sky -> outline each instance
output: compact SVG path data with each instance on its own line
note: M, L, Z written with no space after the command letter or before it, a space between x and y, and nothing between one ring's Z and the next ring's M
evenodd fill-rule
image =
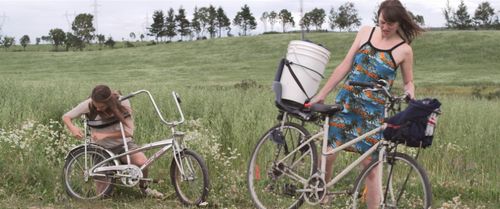
M259 19L263 12L278 11L285 9L291 12L296 23L300 20L300 14L301 0L174 0L0 0L0 35L13 37L17 40L26 34L33 40L44 35L48 35L49 29L58 28L71 32L70 26L76 15L82 13L89 13L94 14L97 7L97 33L111 36L116 40L129 39L129 34L133 32L138 35L147 33L146 29L152 22L152 15L155 10L162 10L166 13L167 9L172 8L177 11L181 7L186 9L187 17L191 20L195 5L199 8L211 5L223 8L231 21L244 4L248 5L258 24L257 29L250 33L254 35L271 30L269 25L265 28ZM416 14L423 16L427 27L439 27L444 26L445 21L441 10L446 7L447 0L401 0L407 9ZM381 0L350 0L355 6L362 21L362 25L373 25L373 14ZM315 8L322 8L328 13L332 7L337 8L349 0L302 0L303 11L307 12ZM468 12L472 15L479 4L484 1L488 1L498 14L500 10L500 0L463 0L468 8ZM457 8L461 0L449 0L451 8ZM237 27L231 25L233 35L238 33ZM274 31L281 31L281 25L275 24ZM295 28L288 28L299 30L297 25ZM96 2L98 7L94 6ZM326 23L323 28L326 29Z

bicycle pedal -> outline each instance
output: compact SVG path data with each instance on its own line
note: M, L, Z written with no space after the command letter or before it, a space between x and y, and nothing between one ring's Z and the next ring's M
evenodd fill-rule
M143 178L140 180L145 181L157 184L163 183L164 181L163 179L159 179L147 178Z

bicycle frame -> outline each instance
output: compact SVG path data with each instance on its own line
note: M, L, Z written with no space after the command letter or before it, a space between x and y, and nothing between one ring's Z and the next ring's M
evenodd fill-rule
M147 168L160 157L164 155L170 148L172 148L174 159L182 176L184 176L184 167L181 160L179 159L177 154L186 148L182 142L182 138L184 134L175 130L176 126L183 123L185 119L180 105L180 100L178 96L175 92L172 92L179 114L180 112L181 119L178 121L169 122L164 119L163 116L150 92L146 90L139 90L124 97L120 100L128 99L140 93L144 93L148 94L149 98L157 113L162 123L166 125L170 126L173 137L146 144L137 149L128 151L127 138L124 132L123 124L120 121L120 126L122 138L124 144L125 152L117 155L113 155L109 158L98 163L90 169L89 176L107 176L98 172L122 170L128 168L132 165L130 161L130 155L140 152L161 147L162 148L149 158L147 160L139 169L142 171ZM85 157L87 154L87 147L92 144L88 135L88 127L86 123L84 123L85 129L85 136L87 136L84 146L85 146ZM118 162L118 165L110 166L101 166L110 161ZM120 157L126 156L127 160L127 164L120 164ZM85 168L88 167L86 160L85 162ZM176 141L180 140L181 144Z
M381 124L380 126L372 130L337 147L332 150L328 151L328 133L330 116L327 115L321 128L318 132L304 141L295 149L276 163L281 164L286 160L291 157L297 152L314 140L322 140L321 161L320 169L317 173L307 177L308 178L319 175L320 179L325 179L326 173L326 161L327 155L332 155L348 148L352 145L368 137L376 134L382 131L387 127L386 123ZM378 161L382 161L388 147L392 142L382 139L369 149L346 167L328 182L325 182L325 188L331 187L337 183L364 160L376 151L379 150L378 157ZM378 89L372 88L366 90L371 91L377 91L382 90L385 95L392 99L391 101L386 103L384 107L384 116L387 116L390 110L394 110L394 105L393 101L400 100L406 97L406 95L394 98L391 96L386 88ZM295 180L300 182L305 186L309 180L304 178L295 173L290 169L284 168L284 174ZM377 170L379 178L377 181L381 184L382 182L383 164L381 163ZM289 113L285 112L280 126L283 126ZM298 192L311 192L311 189L297 189ZM381 200L385 199L381 186L380 188ZM305 156L304 154L297 160L299 160ZM309 202L309 201L306 197L306 201ZM294 164L290 166L293 168Z
M347 148L356 143L385 129L386 128L386 124L381 125L381 126L366 133L340 146L335 148L329 152L327 150L328 144L328 132L327 132L329 125L328 126L329 117L326 117L324 125L320 131L303 142L297 148L293 150L286 156L279 161L278 160L278 164L284 161L293 155L302 148L307 145L312 141L323 137L321 156L321 160L320 175L323 179L325 178L326 164L326 156L334 154ZM341 179L364 160L370 156L374 152L383 144L388 142L381 140L373 146L343 170L330 181L326 185L326 187L330 187L337 183ZM307 183L308 179L305 179L289 170L288 169L285 173L289 175L289 177L302 183L303 184ZM383 145L379 154L379 161L382 157L385 152L385 148ZM296 190L300 192L304 192L307 190ZM378 172L382 172L382 168L378 168L381 170Z

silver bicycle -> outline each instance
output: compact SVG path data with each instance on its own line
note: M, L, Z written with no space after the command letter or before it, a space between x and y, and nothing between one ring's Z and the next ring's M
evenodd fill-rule
M64 186L68 194L72 197L85 200L102 198L111 194L114 185L120 185L128 187L132 187L136 185L141 181L147 181L158 184L158 180L143 177L143 170L147 168L162 156L170 149L172 149L172 158L170 166L170 178L178 197L183 204L200 206L205 205L209 190L209 178L207 166L201 156L188 148L184 141L184 132L176 131L176 127L184 122L184 116L180 104L180 98L175 92L171 92L180 116L180 120L168 122L163 117L153 97L149 91L145 90L139 90L120 99L125 100L143 92L147 94L162 123L168 126L171 130L171 137L147 144L135 150L128 150L123 125L120 123L125 152L120 154L113 153L111 151L91 142L89 125L93 122L84 118L85 143L72 149L67 155L63 171L63 180ZM129 155L151 149L160 149L155 153L141 167L131 164ZM122 163L120 159L126 155L126 163ZM160 187L162 189L166 189L166 186Z
M373 170L379 173L380 178L376 180L379 187L380 200L377 204L377 208L413 208L426 209L430 207L432 199L431 187L426 172L413 157L398 151L398 144L393 142L382 139L362 155L353 160L346 162L346 166L339 167L335 164L337 169L343 168L335 174L331 181L325 182L326 156L348 149L354 144L385 129L387 124L382 125L328 152L328 137L329 119L343 108L338 105L331 105L315 104L309 108L296 108L284 105L275 86L276 96L276 103L280 110L279 123L267 131L259 140L251 156L248 167L247 181L249 192L254 203L257 208L298 208L305 202L311 205L319 204L327 195L332 198L330 205L334 208L367 208L367 199L365 181ZM400 109L400 105L406 96L395 97L389 93L386 82L381 82L377 84L353 82L349 85L362 87L365 91L378 91L384 94L387 98L385 106L385 114ZM350 174L365 159L369 157L378 150L378 158L374 159L360 172L358 176ZM319 131L311 135L304 126L306 122L311 122L319 126ZM321 141L321 151L319 155L314 141ZM299 118L301 123L294 122Z

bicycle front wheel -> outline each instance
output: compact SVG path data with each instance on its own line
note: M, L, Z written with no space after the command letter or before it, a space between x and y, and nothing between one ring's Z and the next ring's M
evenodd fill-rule
M208 169L202 158L196 153L190 150L184 150L177 155L178 163L173 158L171 164L170 171L171 179L177 195L181 202L186 205L199 205L205 202L207 198L209 190L209 182Z
M358 177L355 183L353 194L354 203L352 208L369 208L369 205L377 206L377 208L385 208L394 209L398 208L427 209L431 207L432 194L429 180L425 171L413 158L403 153L388 153L383 161L382 182L382 195L378 194L380 197L367 195L368 188L365 186L366 180L370 175L371 172L376 173L381 161L374 161L369 164ZM380 202L376 201L378 199L382 200Z
M66 192L72 197L79 199L85 200L101 198L111 194L113 186L113 178L110 176L90 176L90 168L91 168L98 163L110 157L108 153L104 150L93 147L87 147L87 153L83 147L72 151L68 155L63 170L63 181ZM112 161L104 164L103 166L112 166Z
M310 135L308 131L302 126L292 123L285 123L284 126L278 125L272 128L263 135L256 146L251 157L248 168L247 180L249 191L254 204L259 208L297 208L304 202L304 194L296 191L303 188L303 184L297 180L296 175L306 180L317 170L317 156L316 147L312 141L308 144L301 148L297 149ZM286 155L290 155L287 159L283 160Z

